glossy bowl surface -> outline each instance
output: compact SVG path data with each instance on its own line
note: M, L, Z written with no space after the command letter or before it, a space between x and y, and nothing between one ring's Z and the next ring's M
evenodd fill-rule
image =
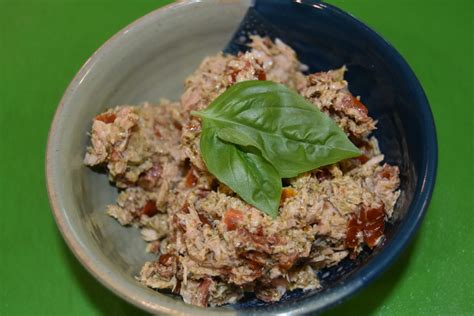
M405 247L417 229L427 208L434 185L437 162L437 148L435 127L428 102L421 86L409 66L395 49L371 29L350 15L328 4L310 0L278 1L210 0L206 1L182 1L152 12L123 29L103 45L84 65L68 87L58 107L51 127L47 150L46 168L49 197L57 223L68 245L82 264L102 283L121 297L146 310L155 313L216 315L242 313L248 314L283 313L315 313L340 302L370 282L385 269ZM185 305L178 297L159 293L145 287L134 279L144 261L152 258L144 252L144 244L137 230L123 228L105 214L105 206L113 201L117 194L104 175L95 173L82 164L92 117L109 107L121 104L137 104L146 101L156 102L163 97L177 100L182 92L183 81L199 64L204 57L224 50L230 54L245 50L249 32L281 39L295 49L301 61L309 66L310 72L332 69L345 64L348 68L347 78L351 92L360 96L379 123L376 133L387 162L400 166L402 194L396 206L394 219L387 227L385 244L372 252L366 251L355 261L345 260L338 265L319 273L324 289L311 292L292 291L277 304L265 304L251 297L235 305L205 309Z

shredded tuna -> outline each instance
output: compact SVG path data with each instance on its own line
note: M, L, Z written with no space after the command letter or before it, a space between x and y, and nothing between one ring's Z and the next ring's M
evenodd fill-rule
M335 265L345 258L356 256L365 245L373 249L382 243L385 221L391 218L399 194L399 169L384 162L376 139L369 135L377 126L360 98L352 95L344 78L345 68L304 75L305 66L298 61L295 51L281 41L253 36L249 51L235 56L220 54L206 58L199 67L185 82L185 91L178 103L162 100L158 105L119 106L98 115L92 120L91 144L87 149L84 160L85 165L105 169L111 182L121 189L115 204L107 206L107 213L121 224L139 227L142 238L147 242L146 250L157 258L145 263L137 279L150 288L170 291L180 295L186 303L201 306L215 306L237 302L247 292L254 292L256 297L266 302L278 301L289 291L300 289L306 291L321 288L316 272ZM190 111L203 109L230 86L244 80L270 80L284 84L298 92L335 121L363 153L360 157L349 159L285 180L278 217L274 220L246 202L208 172L199 152L201 122L190 115Z
M338 125L345 130L348 134L358 138L366 136L375 129L376 122L368 115L368 111L365 105L356 97L354 97L348 89L348 83L344 78L344 74L347 70L344 65L342 68L325 72L319 72L307 76L305 84L299 87L299 93L305 97L316 106L335 120Z

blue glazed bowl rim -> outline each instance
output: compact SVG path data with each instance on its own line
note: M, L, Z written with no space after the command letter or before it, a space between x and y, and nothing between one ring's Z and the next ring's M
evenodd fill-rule
M435 183L438 155L438 149L435 125L433 117L428 101L421 85L408 64L392 45L376 32L350 14L332 5L320 1L302 0L297 2L321 5L339 18L343 19L355 27L373 37L383 50L385 54L390 55L398 65L408 84L413 88L419 110L423 116L422 138L424 146L424 164L418 176L418 182L415 195L403 222L394 236L373 258L357 271L335 286L324 291L285 305L274 306L268 310L208 310L209 314L246 313L266 313L281 314L285 313L306 314L320 312L347 299L360 289L366 286L382 273L407 246L417 230L426 211L431 198ZM100 47L78 72L67 89L55 113L48 140L46 163L46 175L49 198L57 224L69 247L82 264L103 284L121 297L141 308L154 313L179 313L180 308L174 311L158 305L150 305L128 292L123 286L100 274L101 269L88 261L87 254L80 246L80 242L71 235L71 229L65 222L65 216L59 206L53 188L51 158L53 154L52 133L55 129L59 115L67 98L80 79L93 65L95 60L102 57L113 42L131 29L138 28L156 15L164 14L168 10L186 6L201 0L182 0L155 10L136 20L117 33ZM219 0L210 1L219 4Z
M321 302L313 304L309 301L314 297L309 297L302 300L303 306L299 312L308 313L316 311L321 312L348 299L361 289L367 286L389 267L408 245L415 235L428 208L434 188L437 171L438 157L438 149L436 128L432 112L426 95L418 79L403 56L385 39L377 32L351 14L344 11L333 5L320 1L312 1L327 10L331 10L334 14L370 34L377 42L386 54L391 56L400 68L408 85L413 88L413 92L417 102L417 107L424 119L422 123L422 142L424 146L424 160L418 176L418 182L416 192L402 223L392 239L375 256L356 272L339 284L320 294L325 296Z

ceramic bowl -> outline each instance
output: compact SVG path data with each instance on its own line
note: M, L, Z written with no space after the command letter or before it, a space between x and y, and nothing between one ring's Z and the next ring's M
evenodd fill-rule
M437 160L437 147L434 123L428 103L422 88L411 69L397 51L374 31L350 15L330 5L311 0L279 1L181 1L152 12L133 23L108 40L84 65L68 87L58 107L51 127L47 149L46 167L48 192L57 224L72 251L83 265L103 284L124 299L149 312L157 313L205 315L287 313L314 313L340 302L370 282L385 269L405 247L417 229L426 210L434 184ZM144 252L144 244L137 229L125 229L104 213L105 206L114 201L118 191L109 184L105 176L94 172L82 164L92 117L109 107L121 104L137 104L147 101L158 101L161 97L179 99L185 77L194 71L204 57L224 50L232 54L246 49L245 43L249 32L280 38L296 50L301 61L309 66L311 72L339 67L344 64L348 67L347 77L353 94L361 96L373 117L377 118L379 128L376 133L387 162L400 166L402 194L396 206L394 221L387 225L385 244L371 252L365 251L356 261L344 260L339 265L319 273L324 289L311 292L294 291L284 296L280 303L266 304L249 297L239 304L204 309L184 304L179 297L159 293L144 286L134 279L144 261L152 258Z

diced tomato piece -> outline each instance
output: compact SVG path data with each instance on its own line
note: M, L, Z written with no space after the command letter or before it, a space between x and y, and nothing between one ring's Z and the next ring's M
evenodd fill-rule
M141 210L141 214L144 215L146 215L150 217L154 216L158 211L156 207L156 201L154 200L148 200Z
M179 130L182 130L182 124L180 122L173 120L173 121L172 123L175 128Z
M282 191L281 197L280 200L280 205L283 205L287 199L288 199L297 195L297 191L292 188L284 188Z
M345 241L347 247L355 249L360 243L359 237L362 233L363 240L370 248L374 248L377 244L379 240L383 235L384 231L384 220L385 214L383 205L382 207L367 209L363 209L356 215L352 215L349 221Z
M370 248L375 247L379 239L383 236L384 230L384 207L370 209L365 212L364 240Z
M244 216L242 212L238 210L230 208L224 213L224 218L223 220L227 227L227 230L231 231L236 229L239 223L243 218Z
M198 179L195 174L195 171L193 167L191 167L188 172L185 179L185 187L190 188L196 186L197 182L198 184Z
M159 258L159 262L160 264L165 266L169 266L173 264L175 259L176 259L174 255L168 254L162 254Z
M361 156L354 158L357 159L361 164L365 164L369 159L366 155L361 155Z
M96 116L95 119L96 120L101 121L107 124L113 123L115 121L116 117L117 116L113 113L110 113L106 112Z
M230 72L231 82L231 83L235 83L237 78L237 76L239 72L239 71L234 69Z
M357 216L353 216L352 215L348 223L348 227L347 230L345 243L348 248L356 248L359 244L359 242L358 235L361 230L361 228L357 221Z
M259 81L260 80L264 80L262 81L266 80L266 74L263 70L259 69L256 69L255 73Z
M393 177L395 172L393 168L394 167L392 167L385 165L383 169L379 174L382 178L387 179L389 179Z
M357 98L353 96L352 97L352 103L353 107L357 109L359 111L366 115L368 114L368 110L366 106Z
M155 266L157 271L160 276L166 279L170 279L174 276L176 272L176 268L177 260L176 256L169 254L162 254L159 258L157 262L155 262Z

